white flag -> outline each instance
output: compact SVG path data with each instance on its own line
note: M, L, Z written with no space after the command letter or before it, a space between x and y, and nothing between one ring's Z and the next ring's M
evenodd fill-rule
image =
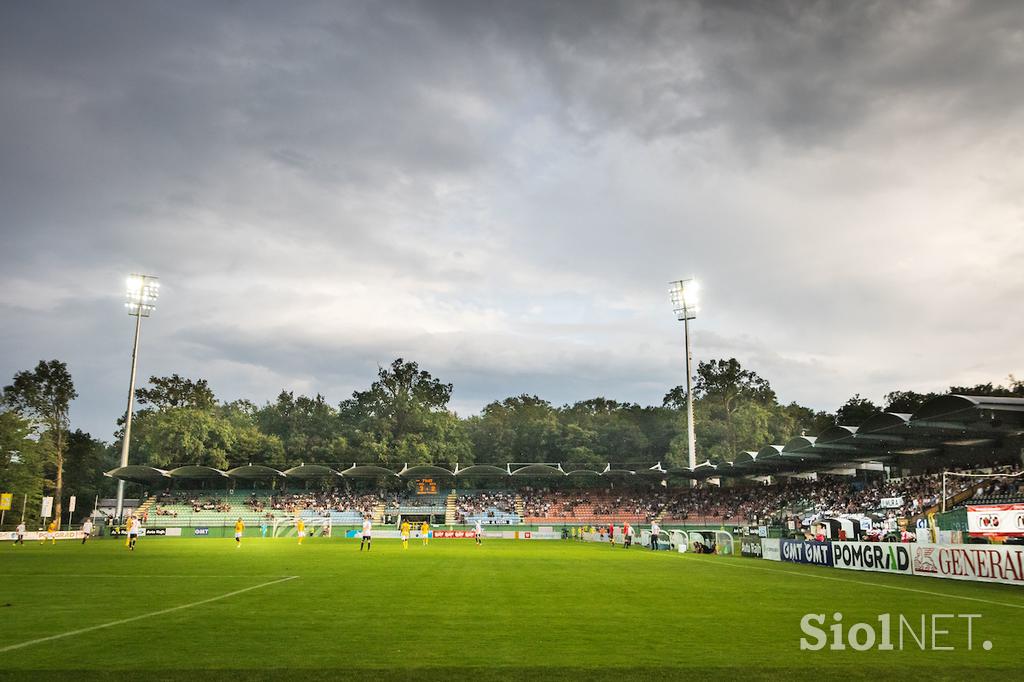
M53 498L52 496L42 497L41 518L49 518L52 514Z
M76 496L71 496L69 500L69 504L68 509L69 512L74 512L76 508Z

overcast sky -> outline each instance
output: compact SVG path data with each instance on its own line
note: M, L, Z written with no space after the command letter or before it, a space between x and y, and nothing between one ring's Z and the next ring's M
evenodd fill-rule
M124 276L133 271L161 276L159 310L143 324L139 373L207 377L220 398L272 399L282 387L339 401L371 383L377 366L402 355L455 386L454 406L463 416L506 396L533 392L558 404L600 395L652 405L683 378L683 333L666 296L667 281L693 274L701 280L703 309L692 330L695 358L736 357L769 380L781 399L832 410L856 392L876 400L895 388L930 390L1024 373L1024 9L1019 2L493 2L28 2L0 4L0 380L50 357L68 361L80 394L72 413L74 424L109 439L127 396L132 324L123 307Z

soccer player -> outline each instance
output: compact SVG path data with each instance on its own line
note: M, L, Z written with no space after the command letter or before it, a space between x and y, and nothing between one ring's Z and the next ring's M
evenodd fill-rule
M82 543L84 545L91 535L93 527L91 519L87 518L83 524L81 529L83 534L81 545Z
M140 531L141 525L140 521L133 515L129 518L128 529L128 547L130 551L134 551Z
M55 544L55 540L58 524L57 520L53 519L47 527L45 535L41 540L41 544L45 544L45 540L48 539L51 541L51 544Z
M26 531L26 527L23 521L17 525L16 530L17 537L16 541L11 545L13 546L19 544L24 545L24 538Z
M360 552L363 552L363 546L365 543L367 551L370 551L370 547L372 538L372 523L369 516L365 516L362 526L362 535L360 547Z
M631 547L634 531L631 525L627 521L623 528L623 532L624 540L623 547L627 549Z
M410 533L410 525L407 520L403 520L400 528L400 532L403 548L403 549L407 550Z
M298 544L301 545L303 540L306 535L305 526L304 520L300 517L296 520L296 524L298 539Z
M608 531L609 541L611 546L614 547L615 543L614 535L615 533L615 529L613 524L609 524Z
M650 531L651 537L651 550L659 550L659 541L658 539L660 531L660 527L656 521L653 521L651 527Z
M477 546L482 545L482 533L483 535L482 522L477 518L475 525L475 542Z
M423 546L427 546L429 541L429 533L430 527L426 520L422 522L420 529L422 541Z
M236 549L240 549L240 542L244 531L245 525L241 517L239 517L236 522L234 529L234 536L236 543Z

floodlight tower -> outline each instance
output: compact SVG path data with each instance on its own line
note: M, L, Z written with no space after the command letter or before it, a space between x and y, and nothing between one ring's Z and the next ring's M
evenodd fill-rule
M159 295L159 283L157 277L139 274L131 274L126 281L126 301L125 306L129 315L136 317L130 378L130 386L125 421L125 427L120 462L121 467L127 466L134 401L134 392L137 363L137 355L141 324L141 318L150 316L155 309L156 301ZM118 480L115 516L119 523L122 519L124 495L124 480Z
M689 334L689 321L696 318L697 310L697 301L698 285L696 281L692 278L670 282L669 291L674 310L678 320L684 322L684 327L686 358L686 384L688 451L689 466L692 471L696 466L695 439L691 380L692 374L691 368L692 358Z

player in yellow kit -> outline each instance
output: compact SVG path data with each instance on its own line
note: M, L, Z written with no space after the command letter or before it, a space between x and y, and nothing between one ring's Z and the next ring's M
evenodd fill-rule
M305 526L304 520L300 517L296 520L296 525L298 537L298 544L301 545L303 540L306 535Z
M240 548L240 544L241 538L243 534L245 526L241 518L238 518L234 527L235 533L236 549Z
M45 544L46 539L51 539L51 544L55 544L55 536L58 527L58 523L56 519L53 519L47 527L46 533L41 539L41 544Z
M429 539L429 534L430 528L428 523L424 521L421 526L420 529L422 539L422 543L424 546L428 545Z
M408 543L410 532L410 525L407 520L403 520L403 521L400 527L400 534L402 542L403 549L408 549Z

